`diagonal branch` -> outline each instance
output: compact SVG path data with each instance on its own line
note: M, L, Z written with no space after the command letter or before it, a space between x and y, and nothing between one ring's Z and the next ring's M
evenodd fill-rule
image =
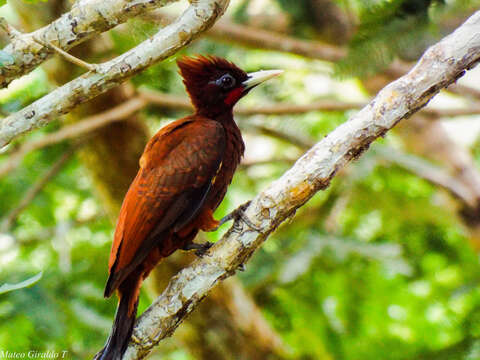
M0 148L19 135L37 127L44 126L57 116L67 113L79 104L83 103L108 90L155 63L172 55L178 50L189 43L197 35L212 26L218 17L222 15L228 5L229 0L197 0L192 2L185 12L173 23L162 29L153 36L127 52L107 62L98 65L95 73L89 72L60 87L18 112L7 117L0 122Z
M254 198L245 211L245 216L258 229L252 229L243 219L238 219L224 237L209 250L204 258L198 260L172 278L168 287L145 312L139 319L135 328L133 338L123 359L138 359L144 357L159 341L173 333L180 323L199 303L216 283L234 274L237 268L250 258L253 253L282 222L289 218L318 191L327 187L337 172L352 160L361 155L375 139L382 136L400 121L422 108L441 89L453 83L480 60L480 10L453 33L435 45L428 49L417 65L407 74L386 87L365 107L348 121L336 129L302 156L289 171Z
M12 40L1 52L14 59L14 63L7 66L0 67L0 87L6 87L12 80L28 73L50 57L54 52L46 46L38 43L35 39L39 39L46 44L51 44L65 51L83 42L124 22L129 19L144 13L150 10L164 6L178 0L138 0L134 1L124 0L85 0L76 2L70 12L66 13L50 24L32 33L26 34L17 34Z

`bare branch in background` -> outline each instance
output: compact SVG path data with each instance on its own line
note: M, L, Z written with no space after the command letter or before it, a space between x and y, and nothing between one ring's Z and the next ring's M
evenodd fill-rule
M471 192L469 188L455 177L450 174L445 170L440 168L421 158L413 155L403 153L390 147L377 147L375 150L382 158L403 168L411 172L417 176L426 180L445 189L455 197L460 199L462 202L471 207L476 207L478 199L475 194Z
M480 100L480 90L464 85L456 84L452 84L448 89L448 91L458 95L473 99L474 100Z
M448 132L442 124L437 121L429 121L419 114L411 118L407 125L400 126L398 130L402 135L406 147L411 151L442 162L456 182L460 184L468 191L468 198L476 202L472 205L472 201L464 202L457 213L465 226L467 231L469 240L476 251L480 251L480 173L472 156L469 151L452 140Z
M346 56L345 49L333 46L320 42L307 41L262 29L233 23L225 20L218 23L208 31L207 35L219 41L233 41L248 46L264 48L291 53L327 61L335 62Z
M235 42L245 46L291 53L319 60L334 62L338 61L347 55L346 49L317 41L305 40L251 26L237 24L226 20L223 20L216 23L217 24L204 34L216 40L226 42ZM410 70L410 65L397 60L392 63L385 71L386 74L396 77L402 76ZM142 17L148 20L163 23L170 23L173 19L164 13L156 12L143 15Z
M285 141L298 147L305 150L309 148L314 145L314 142L309 139L310 138L300 136L297 134L291 134L284 131L279 130L272 126L262 125L254 125L255 129L264 135L272 137L280 140Z
M247 261L253 253L282 222L294 215L296 210L305 203L318 191L327 187L337 172L352 160L361 155L375 139L382 136L401 120L410 116L421 108L442 89L455 81L480 60L480 12L477 12L452 34L427 50L416 66L406 75L384 88L369 104L317 144L298 160L293 167L261 193L255 197L245 211L245 216L256 228L251 228L243 219L238 219L224 237L211 248L203 258L196 261L173 278L165 291L138 320L131 342L123 358L128 360L143 358L159 341L173 333L180 323L198 304L216 283L234 274L240 265Z
M91 132L112 122L126 119L134 113L144 107L146 103L141 97L136 97L110 110L91 116L80 122L66 126L56 132L47 134L41 138L22 144L18 150L8 155L8 159L0 166L0 177L19 166L25 155L32 151L64 141L69 139L76 138L87 133Z
M278 103L255 107L249 107L239 106L234 109L234 113L240 115L287 115L300 114L313 111L343 111L362 108L365 104L352 102L346 102L331 100L321 100L309 104L297 105L299 104ZM138 94L153 104L169 108L178 109L193 110L192 106L189 100L185 97L171 95L150 90L140 90Z
M150 90L140 89L137 96L113 109L85 118L81 122L66 126L56 132L48 134L41 138L23 144L14 152L8 155L8 159L0 166L0 178L18 167L27 153L70 139L77 137L96 130L113 122L125 120L131 115L149 105L156 105L162 107L189 111L193 109L191 104L187 98ZM281 103L255 107L238 107L234 110L236 114L248 116L253 115L287 115L300 114L312 111L320 111L324 112L353 110L361 108L362 104L358 103L352 103L330 100L323 100L303 105ZM465 109L422 109L421 112L429 118L449 117L480 114L480 106L473 106ZM291 135L280 132L274 128L257 126L260 133L282 139L306 149L314 144L305 139L299 139Z
M242 115L289 115L302 114L314 111L330 112L356 110L361 108L367 104L356 102L348 102L333 100L319 100L308 104L271 103L260 106L249 106L251 107L239 106L234 109L235 114ZM151 103L164 107L176 109L193 110L192 105L188 99L180 96L172 95L150 90L142 89L138 91L140 96ZM421 113L432 119L474 115L480 115L480 105L474 104L465 108L440 109L430 108L421 109Z
M7 144L16 137L34 128L45 125L58 116L67 113L78 105L84 103L89 100L121 83L132 76L157 62L173 54L190 42L193 38L213 25L217 18L222 15L228 4L228 0L198 0L193 2L177 20L131 50L109 61L98 65L95 73L89 72L56 89L18 112L3 119L0 123L0 147Z
M274 50L291 53L332 62L338 61L346 55L345 49L340 48L321 42L308 41L255 27L237 24L231 22L227 20L223 20L216 23L206 34L208 36L220 41L235 42L246 46ZM167 24L173 21L172 17L162 12L151 12L141 16L146 20L158 22L162 24Z

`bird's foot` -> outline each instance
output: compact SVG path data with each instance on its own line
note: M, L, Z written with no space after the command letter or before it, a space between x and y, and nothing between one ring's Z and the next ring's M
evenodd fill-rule
M225 223L232 220L236 220L240 219L244 222L251 228L259 232L262 232L262 229L257 226L250 221L245 215L245 211L249 205L250 205L251 201L247 201L247 202L241 205L230 213L221 219L219 223L219 227Z
M203 257L213 244L214 243L207 242L200 244L192 242L187 243L182 249L185 250L195 250L195 255L199 257Z

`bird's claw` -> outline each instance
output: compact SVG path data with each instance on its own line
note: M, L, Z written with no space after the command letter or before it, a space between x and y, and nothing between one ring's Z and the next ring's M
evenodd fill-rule
M200 244L192 242L190 242L183 247L183 250L195 250L195 255L199 257L203 257L213 244L214 243L207 242Z
M219 223L219 227L225 223L232 220L236 220L240 219L244 222L251 228L259 232L262 232L262 229L257 226L250 221L245 215L245 211L248 207L250 205L251 201L247 201L247 202L241 205L236 209L231 212L221 219Z
M195 252L195 255L200 258L202 258L206 253L213 245L213 243L207 242L202 244L201 245Z

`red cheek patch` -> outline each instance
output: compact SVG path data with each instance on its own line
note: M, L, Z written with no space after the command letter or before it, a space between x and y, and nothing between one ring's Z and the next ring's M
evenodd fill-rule
M243 93L243 88L241 87L237 87L228 93L228 94L224 101L226 105L232 105L236 103L241 97Z

